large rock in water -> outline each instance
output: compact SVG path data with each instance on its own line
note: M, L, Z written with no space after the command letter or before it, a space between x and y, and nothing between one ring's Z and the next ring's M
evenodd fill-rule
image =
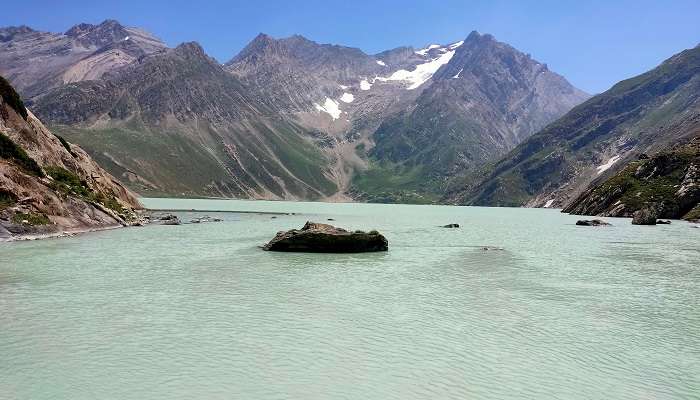
M640 210L633 212L633 216L632 225L656 225L657 221L657 212L652 208L647 208Z
M300 252L341 253L375 252L388 250L388 240L376 231L365 232L361 231L350 232L344 229L335 227L331 225L311 222L307 222L301 230L280 231L270 242L263 246L264 250L271 251Z

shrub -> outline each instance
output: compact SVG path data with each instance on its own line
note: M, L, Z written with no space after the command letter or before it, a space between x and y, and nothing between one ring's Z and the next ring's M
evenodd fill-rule
M4 190L0 189L0 210L4 210L4 209L12 206L16 203L17 199L17 198L13 193L6 190Z
M0 76L0 95L5 103L6 103L20 115L26 120L28 118L28 114L27 110L18 94L11 85L4 77Z
M84 180L82 180L75 174L61 167L55 166L50 166L46 168L46 173L54 179L54 189L62 192L66 194L73 194L89 202L99 203L112 210L118 213L123 213L125 210L115 197L108 197L91 189Z
M77 154L71 149L70 145L62 136L55 134L54 134L59 140L64 148L74 157L77 157Z
M40 166L20 147L4 134L0 133L0 158L7 159L13 162L28 173L36 176L43 177L44 174Z
M20 213L13 214L12 218L12 222L18 224L22 224L25 220L30 225L45 225L52 224L48 217L42 214L34 213Z

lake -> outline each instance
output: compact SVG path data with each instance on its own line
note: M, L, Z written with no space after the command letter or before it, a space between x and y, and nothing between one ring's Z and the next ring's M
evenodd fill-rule
M142 199L149 208L247 211L251 213L177 212L184 222L201 215L223 218L223 222L120 229L57 239L0 244L0 399L652 399L700 398L700 230L680 221L660 226L632 226L629 219L606 218L612 227L575 227L577 216L562 215L558 210L435 206L207 200ZM390 240L388 253L344 254L267 253L258 248L281 230L301 227L308 220L324 222L331 217L335 225L349 229L378 230ZM460 229L438 228L447 223L460 223ZM503 250L483 250L484 245Z

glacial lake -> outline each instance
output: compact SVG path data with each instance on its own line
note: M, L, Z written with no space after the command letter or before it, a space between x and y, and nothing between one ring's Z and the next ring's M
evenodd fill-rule
M558 210L363 204L338 204L210 200L143 199L149 208L251 211L247 213L177 212L184 222L207 213L223 222L121 229L41 241L0 243L0 399L589 399L696 399L700 397L700 231L684 221L657 227L632 226L629 219L606 218L613 227L575 227L578 217L561 214ZM347 254L264 253L259 247L281 230L301 227L308 220L324 222L331 217L337 226L353 229L377 229L389 239L389 253ZM447 223L460 223L460 229L438 228ZM276 217L254 212L281 212ZM483 250L486 245L504 250Z

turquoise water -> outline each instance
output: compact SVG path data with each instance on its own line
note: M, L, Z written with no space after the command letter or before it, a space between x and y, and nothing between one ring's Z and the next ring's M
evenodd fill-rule
M147 207L162 208L283 212L300 215L216 213L224 222L122 229L49 240L0 244L0 399L637 399L698 399L700 392L700 231L683 222L653 227L632 226L628 220L610 218L613 228L575 227L577 217L564 215L555 210L392 205L145 199ZM306 220L326 221L351 229L378 229L389 239L389 253L342 255L262 252L258 247L280 230L302 226ZM446 223L460 223L461 229L437 228ZM184 221L202 214L180 213ZM496 246L505 249L484 251L482 246Z

